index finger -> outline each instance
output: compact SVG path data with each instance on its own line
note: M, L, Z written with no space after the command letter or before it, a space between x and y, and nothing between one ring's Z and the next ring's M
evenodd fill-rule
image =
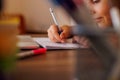
M51 31L54 37L60 42L61 42L61 40L58 28L57 27L56 25L54 28L53 26L53 29Z
M52 32L54 37L60 42L61 40L60 36L58 32Z

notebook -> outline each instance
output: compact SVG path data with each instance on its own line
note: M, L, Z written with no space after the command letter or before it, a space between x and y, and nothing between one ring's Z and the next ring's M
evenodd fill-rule
M72 49L85 48L81 45L79 45L76 43L69 42L65 43L57 43L51 42L49 38L47 37L37 37L32 39L35 41L40 45L45 48L50 49Z
M34 41L30 35L18 35L17 37L19 41L18 42L17 46L19 47L17 48L24 49L34 49L39 48L39 44L38 44Z

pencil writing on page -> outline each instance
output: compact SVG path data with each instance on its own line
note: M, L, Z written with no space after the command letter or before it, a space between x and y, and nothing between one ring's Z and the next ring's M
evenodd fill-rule
M55 24L58 26L58 22L56 18L55 14L52 8L48 9L50 10L50 12Z
M59 25L54 12L52 8L49 8L49 10L53 19L54 22L57 26L60 32L60 30Z

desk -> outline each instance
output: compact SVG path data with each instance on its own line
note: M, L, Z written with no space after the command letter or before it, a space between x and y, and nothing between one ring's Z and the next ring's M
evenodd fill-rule
M48 52L44 55L41 55L35 56L21 60L19 60L17 61L15 70L10 74L11 80L73 80L75 71L76 55L76 50L57 50L53 51L46 51ZM80 55L81 53L81 61L85 62L85 64L90 65L92 63L97 65L93 67L93 68L97 67L98 69L102 67L99 66L101 66L100 61L96 57L93 51L89 49L81 49L79 53ZM38 35L33 35L36 36L40 36Z

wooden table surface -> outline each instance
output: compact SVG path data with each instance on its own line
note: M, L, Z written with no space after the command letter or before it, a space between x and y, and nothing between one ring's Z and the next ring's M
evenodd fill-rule
M76 70L76 66L77 54L80 54L80 59L78 60L82 61L80 62L86 66L80 68L83 70L86 69L89 71L94 69L95 71L96 69L101 70L102 66L101 62L100 61L96 55L95 56L95 52L90 49L80 49L78 53L76 50L56 50L46 51L48 52L44 55L39 55L30 57L25 59L19 60L16 62L16 66L12 73L10 75L11 80L73 80L75 77ZM33 35L37 37L41 35Z

